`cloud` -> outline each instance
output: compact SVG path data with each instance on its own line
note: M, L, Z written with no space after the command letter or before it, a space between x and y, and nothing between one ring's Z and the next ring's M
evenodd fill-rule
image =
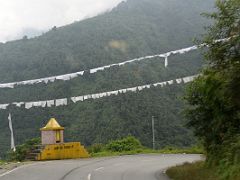
M25 30L30 30L32 35L38 34L47 30L54 26L61 26L77 21L82 20L88 17L92 17L98 14L106 11L111 9L123 0L0 0L0 42L3 42L20 38L27 32L29 32Z

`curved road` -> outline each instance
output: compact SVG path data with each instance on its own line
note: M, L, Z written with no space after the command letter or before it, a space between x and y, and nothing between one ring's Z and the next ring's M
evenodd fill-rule
M0 175L0 180L168 180L168 179L164 172L168 167L187 162L191 162L202 159L201 155L172 154L166 155L160 154L162 155L133 155L116 157L106 158L81 159L75 160L63 160L57 161L39 162L29 165L25 165L4 174Z

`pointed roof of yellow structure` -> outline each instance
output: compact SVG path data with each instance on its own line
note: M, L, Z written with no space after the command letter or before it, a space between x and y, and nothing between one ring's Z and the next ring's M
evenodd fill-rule
M43 131L56 130L63 130L64 128L65 127L61 127L58 122L57 122L55 118L51 118L45 127L44 127L39 130Z

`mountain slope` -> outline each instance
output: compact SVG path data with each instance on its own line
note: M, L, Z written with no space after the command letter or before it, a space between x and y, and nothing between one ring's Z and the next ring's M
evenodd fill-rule
M146 55L164 52L192 45L192 39L203 32L203 26L209 23L201 17L200 13L212 10L213 0L199 1L186 0L182 3L176 0L127 0L108 13L63 27L55 28L39 37L31 39L26 39L0 44L0 82L6 82L36 78L78 71ZM58 118L61 124L66 126L66 139L71 140L79 140L87 145L97 142L103 142L130 134L134 135L141 139L142 143L147 146L151 146L151 127L150 120L152 115L158 116L156 130L158 147L169 145L186 146L191 144L194 140L183 126L183 119L180 114L183 104L180 99L184 86L172 86L161 89L157 88L135 94L129 93L125 95L81 103L62 108L39 109L35 108L30 110L11 108L17 144L27 138L39 136L39 128L52 116ZM112 90L185 76L195 74L202 65L202 58L199 52L192 52L188 54L171 57L169 67L164 69L162 59L128 65L120 68L115 68L94 74L88 74L82 77L66 82L57 82L49 85L41 84L33 86L26 86L8 90L0 89L0 103L4 103L16 101L29 101L67 97ZM0 139L1 149L5 150L9 144L9 133L7 127L7 111L0 111Z

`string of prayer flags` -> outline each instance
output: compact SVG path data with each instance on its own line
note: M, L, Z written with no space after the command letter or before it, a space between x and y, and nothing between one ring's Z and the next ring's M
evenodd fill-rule
M197 77L200 75L193 75L195 76L190 76L173 80L171 80L163 82L159 82L152 84L150 84L122 89L107 92L103 92L94 94L89 94L81 96L74 97L70 97L70 100L74 103L76 103L80 101L85 101L91 99L97 99L114 95L124 94L128 92L133 92L135 93L142 90L147 89L154 87L160 86L163 87L169 85L173 85L174 83L178 84L183 83L188 83L192 81ZM69 105L68 100L68 98L64 98L60 99L50 100L31 102L15 102L8 104L0 104L0 110L6 110L9 105L13 105L16 107L22 107L23 104L25 108L26 109L30 109L34 107L38 107L43 108L48 107L48 108L52 107L65 106Z

